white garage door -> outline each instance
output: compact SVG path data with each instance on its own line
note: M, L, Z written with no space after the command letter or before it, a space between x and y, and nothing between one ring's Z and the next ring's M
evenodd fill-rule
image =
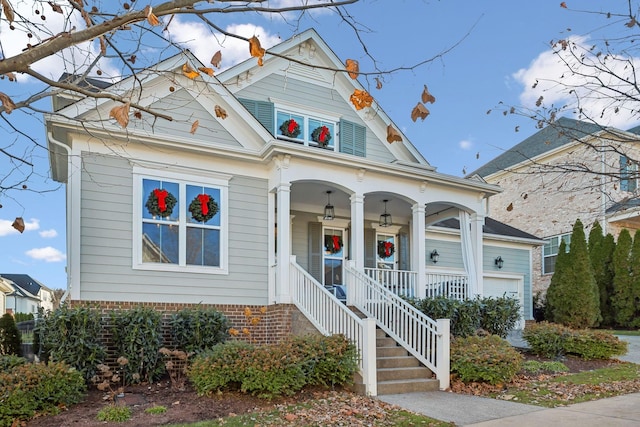
M524 278L502 277L488 277L484 276L484 296L487 297L504 297L503 296L515 298L520 302L520 319L515 329L524 329L524 291L523 287L524 282Z

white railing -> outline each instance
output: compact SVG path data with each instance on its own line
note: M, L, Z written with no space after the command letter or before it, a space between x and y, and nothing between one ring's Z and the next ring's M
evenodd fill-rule
M445 389L449 387L449 369L450 365L449 356L449 319L443 319L436 321L428 317L394 293L379 284L362 272L358 271L347 264L344 269L347 286L347 304L352 304L367 316L375 319L378 326L435 374L440 383L440 389Z
M369 268L364 268L365 274L389 290L397 295L409 297L413 297L417 295L417 272L412 271Z
M464 274L448 273L426 273L426 297L430 298L443 296L451 299L462 300L469 298L470 294L468 276Z
M375 329L376 325L374 319L361 319L342 303L330 292L309 274L292 259L291 261L290 278L292 301L296 306L314 325L324 335L342 334L356 345L360 356L360 370L367 395L377 396L376 355L376 336Z

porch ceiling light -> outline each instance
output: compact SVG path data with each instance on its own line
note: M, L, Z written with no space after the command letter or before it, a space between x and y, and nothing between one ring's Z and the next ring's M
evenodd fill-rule
M327 193L328 201L324 208L324 215L323 219L326 220L333 220L335 216L334 206L331 203L330 198L330 194L333 192L329 190L325 192Z
M435 248L430 254L430 258L431 260L434 264L438 262L439 260L439 254L437 250Z
M497 256L499 257L495 258L494 264L496 265L498 269L502 269L504 264L504 261L501 256Z
M387 204L388 200L386 198L384 201L383 199L384 205L384 213L380 215L379 224L380 227L388 227L394 224L392 222L392 218L391 214L387 213Z

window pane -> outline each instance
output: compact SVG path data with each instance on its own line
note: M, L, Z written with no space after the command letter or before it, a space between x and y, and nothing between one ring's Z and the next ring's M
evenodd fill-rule
M338 285L342 284L342 259L324 259L324 285L327 286L334 285Z
M335 139L335 129L334 123L327 122L316 119L308 119L309 126L307 138L311 144L316 144L320 145L320 141L314 141L313 134L316 130L321 129L324 125L328 131L325 137L326 147L334 147Z
M376 250L377 262L378 268L391 268L392 270L395 260L395 236L389 235L382 235L378 234L376 241ZM379 251L383 251L384 258ZM391 255L386 256L387 252ZM394 246L392 251L391 246ZM380 248L379 249L378 244L380 244ZM380 243L377 242L384 242Z
M159 224L143 223L142 246L142 262L166 263L177 264L179 260L178 253L179 253L178 234L178 226Z
M279 136L286 136L281 129L284 123L289 120L294 120L299 127L299 134L296 136L289 136L292 138L300 139L304 139L305 135L304 122L304 118L305 117L284 112L279 111L277 115L276 129Z
M343 234L342 230L325 229L324 241L324 245L325 257L338 258L343 258L344 246Z
M543 261L543 274L549 274L554 272L555 270L555 264L556 262L557 256L552 256L548 257L545 257Z
M187 265L220 266L220 231L212 229L192 227L187 227L186 260Z
M170 221L177 221L179 217L179 211L180 207L179 198L179 185L176 183L157 180L144 179L143 181L142 202L142 213L144 219L152 219L154 217L146 206L152 192L156 189L165 190L175 198L176 202L173 207L171 215L167 217L156 216L155 219ZM165 199L165 205L166 203L166 197Z
M220 190L208 187L189 185L186 186L187 214L187 223L194 223L205 224L215 226L220 226L220 211L222 208L220 194ZM192 217L192 213L188 210L192 203L200 194L205 194L213 198L218 207L218 212L210 219L205 222L198 221ZM195 202L199 204L199 200ZM211 204L207 204L208 208Z

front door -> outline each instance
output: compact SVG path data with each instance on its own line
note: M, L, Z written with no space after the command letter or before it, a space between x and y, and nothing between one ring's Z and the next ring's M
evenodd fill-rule
M346 233L344 229L325 227L323 233L324 250L323 251L323 285L328 286L343 285L343 266L345 255L347 252L345 247L346 239Z
M384 270L395 270L395 235L382 233L377 233L376 240L377 268Z

